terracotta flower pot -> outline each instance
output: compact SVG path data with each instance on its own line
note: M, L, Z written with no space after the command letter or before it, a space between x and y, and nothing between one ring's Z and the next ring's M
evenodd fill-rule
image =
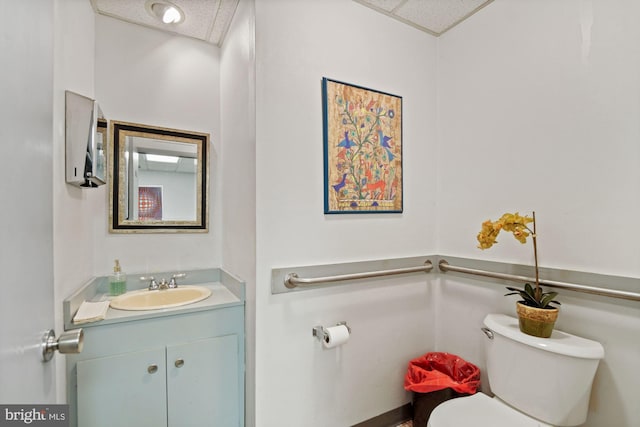
M522 332L526 334L538 337L547 338L551 336L559 312L559 308L546 308L544 309L528 306L517 301L516 306L519 321L519 327Z

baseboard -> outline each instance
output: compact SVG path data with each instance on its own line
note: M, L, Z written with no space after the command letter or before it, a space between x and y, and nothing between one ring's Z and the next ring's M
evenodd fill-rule
M375 417L352 426L353 427L392 427L412 418L412 406L410 402L400 407L379 415Z

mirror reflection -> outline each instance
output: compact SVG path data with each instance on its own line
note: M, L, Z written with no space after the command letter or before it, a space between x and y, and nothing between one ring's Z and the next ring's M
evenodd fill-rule
M113 145L113 156L110 228L111 232L162 232L181 231L202 232L207 231L208 196L208 134L149 126L131 123L114 121L112 125Z

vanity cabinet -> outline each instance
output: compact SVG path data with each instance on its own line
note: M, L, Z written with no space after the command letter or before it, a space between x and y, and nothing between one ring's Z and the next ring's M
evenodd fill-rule
M167 426L166 403L166 365L162 348L77 362L77 408L78 426L94 426L98 427L135 425L144 426ZM147 370L147 366L154 365L162 372L150 374Z
M186 427L215 426L239 426L239 407L237 399L238 385L237 374L238 370L237 335L229 335L144 351L82 361L77 363L78 425L95 427L162 426Z
M72 426L83 427L207 427L242 427L244 423L244 304L195 312L175 313L158 317L85 328L84 352L67 358L67 362Z

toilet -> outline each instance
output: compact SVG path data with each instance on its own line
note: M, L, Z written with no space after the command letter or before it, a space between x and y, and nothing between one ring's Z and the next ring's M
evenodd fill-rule
M586 421L593 379L599 362L604 356L604 349L600 343L555 330L550 338L538 338L519 332L518 319L500 314L490 314L485 317L483 332L488 336L484 341L489 385L494 398L480 392L470 396L449 400L437 406L431 414L427 427L555 427L580 425Z

